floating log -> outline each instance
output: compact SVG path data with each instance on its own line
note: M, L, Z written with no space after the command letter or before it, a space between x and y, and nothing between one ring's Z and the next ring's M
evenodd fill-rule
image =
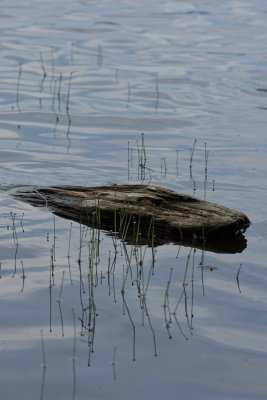
M246 240L243 234L250 223L249 219L244 213L213 203L201 200L195 197L177 193L171 190L157 186L135 185L114 185L110 186L89 187L71 186L37 187L22 189L14 194L15 196L35 206L47 206L57 215L93 227L98 228L117 235L127 242L139 244L146 243L154 246L169 243L176 243L203 248L210 251L233 253L242 251L246 246Z

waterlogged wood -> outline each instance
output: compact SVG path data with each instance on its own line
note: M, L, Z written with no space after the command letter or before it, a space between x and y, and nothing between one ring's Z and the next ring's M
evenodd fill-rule
M64 186L27 188L16 193L17 197L35 206L49 206L55 214L95 228L100 228L109 232L114 232L127 242L146 243L153 245L158 245L166 243L180 243L186 245L191 245L218 252L241 252L246 246L246 241L243 233L250 224L248 217L243 213L217 204L201 200L191 196L177 193L171 190L156 186L134 185L115 185L95 187Z

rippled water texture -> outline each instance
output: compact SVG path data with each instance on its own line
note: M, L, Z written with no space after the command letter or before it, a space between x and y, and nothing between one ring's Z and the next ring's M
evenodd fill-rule
M267 399L266 267L267 73L266 28L267 4L261 0L193 1L96 1L78 0L14 1L3 0L0 13L1 52L0 75L0 306L1 398L6 399L175 399ZM217 254L169 245L154 249L126 244L105 234L56 217L47 208L34 208L13 198L12 193L20 186L65 184L86 185L139 182L142 177L146 184L157 184L235 208L246 213L253 222L247 233L247 249L241 254ZM140 150L145 146L145 176L140 176Z

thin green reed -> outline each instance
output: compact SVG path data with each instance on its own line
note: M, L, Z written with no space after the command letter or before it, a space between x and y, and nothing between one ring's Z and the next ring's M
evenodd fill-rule
M195 150L195 148L197 140L195 138L194 143L192 148L190 148L190 166L189 164L190 172L190 179L194 178L193 177L192 172L193 158Z
M52 103L52 111L55 112L55 102L57 91L57 80L55 80L54 83L53 88ZM58 115L57 117L57 123L58 121Z
M67 93L66 106L66 112L69 118L69 122L70 121L69 112L70 94L70 91L71 87L72 77L75 72L76 71L71 71L69 76L68 87Z
M129 273L130 271L131 281L133 281L132 274L132 270L131 263L133 252L133 248L134 246L132 244L130 255L129 255L126 244L124 240L122 240L122 247L124 251L124 254L127 266L126 271L123 275L123 282L122 286L121 293L124 293L125 291L125 287L127 279Z
M63 317L61 305L62 301L62 294L64 281L65 271L62 272L62 277L60 289L58 299L55 301L58 303L60 316L61 324L62 337L64 337L64 332Z
M25 272L23 261L23 260L21 260L22 274L22 278L21 276L22 280L22 283L21 294L24 290L25 281L26 277Z
M208 165L209 150L207 150L207 146L205 141L205 152L204 150L205 154L205 181L207 181Z
M94 274L94 266L96 266L98 261L97 256L98 250L98 235L97 231L100 229L92 228L92 234L91 239L88 248L89 253L88 262L88 305L87 309L88 315L87 321L88 331L88 365L92 364L91 363L91 354L93 351L94 339L95 329L96 307L94 297L94 289L95 285Z
M52 45L51 50L51 79L50 86L52 90L53 80L54 82L55 71L55 67L54 52L54 48Z
M167 286L165 292L163 308L164 312L165 326L166 327L169 339L173 338L172 337L170 331L171 319L171 315L169 297L169 292L171 280L172 276L173 268L171 268L169 278L167 282Z
M61 72L60 73L59 78L58 89L57 93L58 105L58 111L61 112L61 90L62 80L63 76Z
M146 317L148 321L150 329L152 333L153 342L154 350L154 356L157 357L157 350L156 337L154 329L152 325L149 313L147 306L146 297L142 298L142 308L144 311Z
M44 79L47 75L45 68L43 59L42 54L42 52L40 52L39 55L39 59L43 74Z
M191 283L191 305L190 322L190 331L192 335L193 326L193 322L194 312L193 313L194 307L194 283L195 277L194 279L195 269L195 259L196 249L194 248L192 260L192 266Z
M71 65L74 65L74 44L72 41L70 48L70 57Z
M122 294L123 304L127 312L132 328L133 334L133 338L132 353L133 361L137 360L136 359L136 329L132 318L131 315L130 311L125 299L125 292L122 292Z
M138 161L138 178L143 182L145 179L146 165L147 159L146 154L146 150L144 138L144 133L142 133L141 136L141 144L139 147L139 143L137 139L137 143Z
M166 159L167 158L163 157L161 159L161 178L165 179L167 174L167 168Z
M113 380L116 380L117 379L116 370L116 358L117 348L115 345L113 351L112 364Z
M40 83L40 92L43 92L44 83L46 79L47 75L47 73L45 69L44 63L42 55L42 52L40 52L39 55L39 60L41 67L43 75ZM41 108L41 104L40 102L40 106ZM40 100L41 102L41 99Z

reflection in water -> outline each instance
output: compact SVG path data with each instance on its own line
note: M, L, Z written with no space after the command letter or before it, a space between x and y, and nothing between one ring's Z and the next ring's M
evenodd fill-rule
M242 265L243 264L240 264L236 277L237 284L240 295L241 293L240 285L239 276L240 272Z
M71 85L72 77L75 72L76 71L71 71L69 77L67 93L66 104L66 112L68 120L67 133L66 132L67 142L67 153L69 153L70 148L71 144L70 137L70 133L71 119L69 111L70 95Z
M71 119L69 114L67 114L68 118L68 122L66 135L67 143L67 153L69 153L71 145L70 135Z
M123 314L128 318L132 339L132 359L136 361L136 315L133 316L131 310L133 297L138 298L140 316L143 326L146 326L151 335L151 346L156 357L158 353L157 346L157 334L154 328L153 319L150 313L149 303L150 303L149 295L154 278L157 272L155 266L157 261L155 248L144 245L136 244L129 245L122 239L115 237L113 239L113 260L109 265L107 273L108 277L107 281L109 294L119 291L115 289L116 271L122 268L123 272L122 281L122 285L120 291L121 299L123 306ZM195 297L194 293L195 273L197 249L191 247L188 252L181 274L181 280L177 282L173 276L173 267L170 268L170 272L163 298L163 312L164 324L168 338L172 338L172 332L175 328L173 324L174 320L180 334L184 339L188 340L188 336L193 335L193 324ZM94 298L94 290L88 290L88 306L82 309L82 327L84 335L87 331L89 347L89 361L90 359L90 352L93 352L93 344L95 336L96 324L96 313L97 307ZM99 279L98 266L100 259L89 254L89 268L94 265L94 269L90 271L89 276L94 277L89 283L89 288L97 288L99 282L103 281ZM99 234L93 231L88 235L91 236L90 245L98 249L100 243L98 238ZM204 251L202 250L200 255L199 266L201 269L201 277L204 295L204 259ZM114 294L114 301L117 302L117 298ZM118 259L118 253L120 253L120 259ZM172 288L175 288L174 295ZM91 242L94 237L95 242ZM134 297L133 290L136 292Z
M138 313L143 326L150 331L151 339L151 347L155 356L158 354L157 333L154 327L153 318L155 309L151 316L150 297L153 292L154 281L158 271L156 267L158 260L156 256L157 249L152 245L143 245L137 239L131 243L126 242L126 233L124 237L115 233L109 241L109 248L105 243L102 247L103 233L98 227L89 227L79 224L75 224L79 229L79 235L73 238L73 222L70 225L67 243L58 243L59 238L56 229L56 220L54 216L53 220L52 243L49 253L50 262L48 275L49 289L49 332L53 332L53 317L55 302L58 306L59 324L61 328L61 336L65 337L64 318L62 307L64 299L64 292L68 290L66 283L68 281L79 290L79 309L75 310L76 316L73 320L75 332L76 319L80 321L80 326L79 330L81 341L87 345L88 353L88 366L92 365L92 357L95 352L95 343L97 322L99 314L96 296L97 291L105 291L109 299L122 304L122 313L128 320L132 341L132 360L136 361L136 338ZM199 253L193 242L185 257L181 256L181 244L178 248L175 263L179 264L180 273L178 282L173 274L174 267L170 267L169 277L162 293L163 320L167 335L171 340L174 321L183 338L187 340L189 336L193 335L193 321L195 304L197 300L194 293L194 287L196 280L196 265L201 270L201 281L204 297L204 273L208 271L215 271L216 267L208 267L205 263L205 252L203 248ZM11 226L7 224L7 231L12 231L12 239L15 250L14 262L16 266L10 276L15 277L18 272L16 267L17 259L17 249L25 232L22 222L24 218L12 213L8 215L1 215L1 221L11 219ZM56 271L60 262L56 257L55 250L60 246L67 249L66 261L60 277ZM70 261L72 257L70 248L73 248L72 240L78 240L78 257L76 266ZM43 381L45 376L46 362L44 350L43 333L41 333L43 354ZM22 275L22 293L24 288L24 282L26 277L23 259L21 259ZM113 365L115 369L116 350L114 348ZM236 278L239 284L240 265ZM105 268L103 264L103 259L108 262ZM71 360L75 360L75 349ZM73 367L75 374L75 361ZM20 234L16 233L20 228Z
M42 93L44 88L44 83L46 79L47 75L46 69L45 69L42 53L41 51L39 54L40 65L42 70L43 76L42 74L42 78L40 84L40 93Z
M158 255L160 248L142 243L140 238L132 242L127 242L125 230L123 235L116 232L109 238L96 225L91 227L72 222L68 225L67 221L53 217L49 234L44 228L39 240L47 244L46 256L49 266L38 272L47 288L38 312L45 316L49 314L46 326L41 325L41 345L42 369L40 373L40 398L44 399L47 388L47 369L53 360L46 360L46 352L50 347L50 341L46 342L47 334L52 338L73 338L67 354L71 363L72 373L72 394L75 399L77 395L79 371L77 367L78 353L82 363L94 368L101 357L101 346L104 330L108 330L107 324L111 324L113 329L124 329L123 335L119 335L115 342L110 342L110 359L112 379L118 380L117 355L122 351L132 361L140 359L140 349L150 355L161 356L164 351L161 346L161 330L163 325L167 338L172 339L177 333L182 340L189 341L197 330L194 322L198 312L198 305L201 296L205 296L205 275L217 273L217 266L211 266L205 260L205 249L196 249L194 242L188 249L176 244L177 251L175 257L170 259L162 270L161 259ZM13 248L23 250L28 233L28 224L23 215L13 214L1 215L1 237L8 235ZM24 286L25 277L30 279L31 272L28 268L27 275L24 270L28 260L21 258L22 274L22 290L24 297L34 289L28 285ZM16 278L20 271L10 268L10 273L2 271L2 279ZM66 233L63 237L59 229L63 222ZM149 344L143 348L142 341L149 339ZM240 268L236 277L239 282ZM16 266L17 255L14 258Z
M102 54L102 45L100 44L98 45L97 58L97 64L100 69L102 66L103 57Z
M113 298L114 303L122 302L122 314L128 319L130 336L132 341L132 360L136 361L136 340L138 315L136 315L136 310L132 300L138 304L140 318L144 327L150 331L153 351L157 357L157 334L153 325L153 319L150 313L149 304L150 291L156 271L155 266L156 260L154 248L137 243L129 245L122 239L115 235L110 242L110 248L101 248L102 235L100 229L80 226L79 258L77 263L79 272L79 289L80 307L79 316L81 341L87 345L88 353L88 366L91 366L93 361L92 356L96 357L95 344L99 314L96 298L96 291L106 289L109 297ZM186 339L193 334L195 264L196 266L196 248L190 248L184 268L183 278L180 283L174 281L172 274L173 268L171 268L163 300L164 325L169 338L172 338L171 331L174 319L181 335ZM101 258L108 258L107 271L102 270ZM181 288L174 297L170 294L172 286ZM62 278L59 298L61 299L63 284ZM201 262L204 263L204 252L201 252ZM81 250L86 249L85 255ZM183 323L184 318L187 324ZM52 286L56 286L55 281ZM60 320L62 315L60 311Z
M40 400L43 400L44 398L44 391L46 374L47 364L46 360L46 356L45 345L43 335L43 331L44 330L40 329L41 339L42 357L42 362L41 366L43 371L42 372L41 388L40 395Z

